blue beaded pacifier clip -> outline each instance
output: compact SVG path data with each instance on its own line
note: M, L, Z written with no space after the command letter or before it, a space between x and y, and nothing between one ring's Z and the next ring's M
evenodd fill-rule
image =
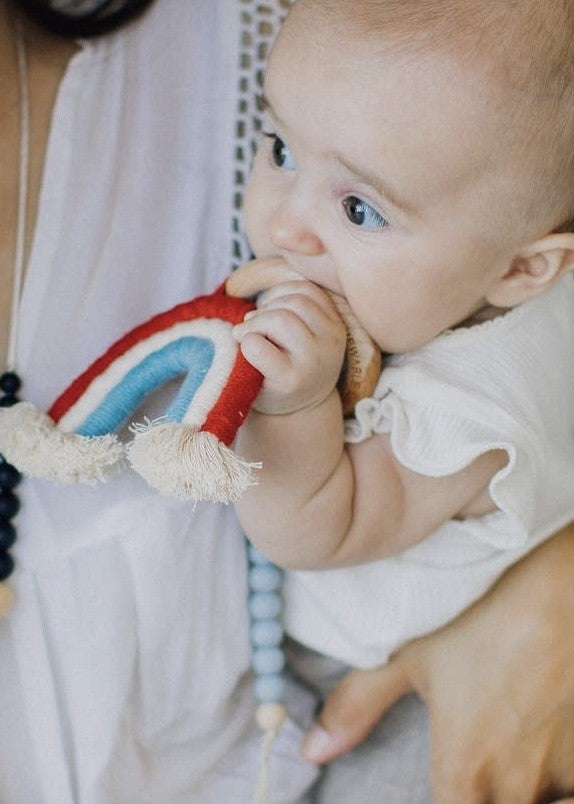
M248 573L250 632L252 668L255 674L254 689L257 706L255 716L257 724L263 733L263 738L260 771L252 804L263 804L267 799L270 760L272 743L287 718L287 712L284 701L286 683L284 674L285 656L282 647L284 633L281 620L282 608L281 588L282 584L282 571L272 563L252 545L248 543L247 550L249 564Z

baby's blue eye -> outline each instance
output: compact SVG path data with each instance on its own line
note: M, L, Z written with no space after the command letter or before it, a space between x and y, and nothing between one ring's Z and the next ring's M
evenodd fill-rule
M272 160L275 165L281 169L290 171L295 169L295 163L289 149L281 138L275 134L265 134L272 139Z
M371 230L387 228L389 224L371 205L355 196L351 195L343 199L342 203L348 218L355 225Z

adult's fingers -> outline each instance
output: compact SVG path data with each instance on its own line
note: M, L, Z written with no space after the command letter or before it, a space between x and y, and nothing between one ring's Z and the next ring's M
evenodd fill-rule
M318 717L318 723L309 731L304 740L302 750L304 757L310 761L317 763L326 762L352 749L364 740L390 706L413 688L402 660L398 657L381 668L366 671L356 670L350 671L329 694Z
M544 797L551 785L548 769L548 755L551 749L552 736L548 733L545 740L538 732L523 740L512 740L512 752L501 734L492 743L486 734L482 746L468 741L469 735L462 727L460 734L451 725L441 728L441 754L437 755L435 740L432 763L433 794L437 804L457 804L461 801L470 804L533 804L549 799ZM490 718L485 718L485 729Z

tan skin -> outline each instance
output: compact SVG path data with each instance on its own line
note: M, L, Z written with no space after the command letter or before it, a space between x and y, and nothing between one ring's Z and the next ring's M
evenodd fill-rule
M490 593L449 626L407 645L381 670L351 672L329 695L318 720L331 735L331 745L312 757L316 762L331 759L361 742L392 703L408 692L417 691L429 707L432 751L431 763L434 800L439 804L531 804L574 792L574 606L574 525L568 527L507 572ZM574 802L574 796L560 802Z
M508 767L518 767L513 754L516 746L511 727L504 726L513 719L503 714L509 707L505 697L507 689L514 692L517 678L535 685L540 668L527 662L532 655L554 657L544 672L571 679L572 690L563 689L563 698L574 706L574 674L569 672L574 664L574 637L568 642L574 615L574 529L544 546L514 569L498 588L453 625L404 649L386 671L350 675L342 687L333 693L323 710L322 721L331 730L343 732L338 754L362 740L393 698L411 688L420 690L434 714L433 719L435 777L444 778L436 794L439 804L464 801L468 804L491 801L501 804L522 804L534 800L530 791L518 799L499 792L493 800L486 794L460 795L461 785L474 783L460 776L475 742L481 747L473 761L479 766L483 741L482 720L491 711L488 730L498 727L498 739L503 747L501 757L509 759L505 769L492 769L493 790L502 790ZM0 355L4 363L11 296L18 176L18 92L15 41L11 7L0 1L0 83L0 232ZM31 155L28 207L27 246L28 255L35 221L42 167L52 108L59 81L77 45L45 33L26 21L25 30L28 56L31 111ZM473 653L475 633L490 633L490 622L496 622L496 657L487 663L490 678L497 678L496 684L482 689ZM556 697L547 695L548 688L533 687L527 702L526 720L537 724L551 718ZM508 614L514 610L533 618L531 630L524 637L521 645L516 645L516 624ZM560 745L573 745L574 715L569 722L556 722L561 729ZM571 769L559 767L555 770L555 784L574 788ZM570 764L556 748L549 753L554 763ZM440 683L442 665L449 666L451 683ZM447 716L456 710L456 719ZM461 697L468 705L460 706ZM500 656L504 645L506 656ZM467 739L459 740L461 732Z
M11 303L17 208L20 134L19 125L20 104L18 82L15 19L16 12L9 2L0 2L0 81L2 88L0 95L0 232L0 320L0 358L3 366L6 358ZM24 18L23 25L27 54L30 109L30 154L26 238L26 255L29 255L35 223L44 157L52 110L58 86L69 60L77 49L77 44L47 33Z

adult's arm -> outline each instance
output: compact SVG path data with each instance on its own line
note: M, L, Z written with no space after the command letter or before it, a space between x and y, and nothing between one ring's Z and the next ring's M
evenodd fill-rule
M303 748L307 758L320 763L346 752L363 740L393 702L409 691L419 692L429 708L431 736L431 770L434 798L438 804L524 804L547 801L574 794L574 524L567 527L508 571L485 597L448 626L403 648L385 667L371 671L353 671L332 691L319 716L318 727L309 735Z

